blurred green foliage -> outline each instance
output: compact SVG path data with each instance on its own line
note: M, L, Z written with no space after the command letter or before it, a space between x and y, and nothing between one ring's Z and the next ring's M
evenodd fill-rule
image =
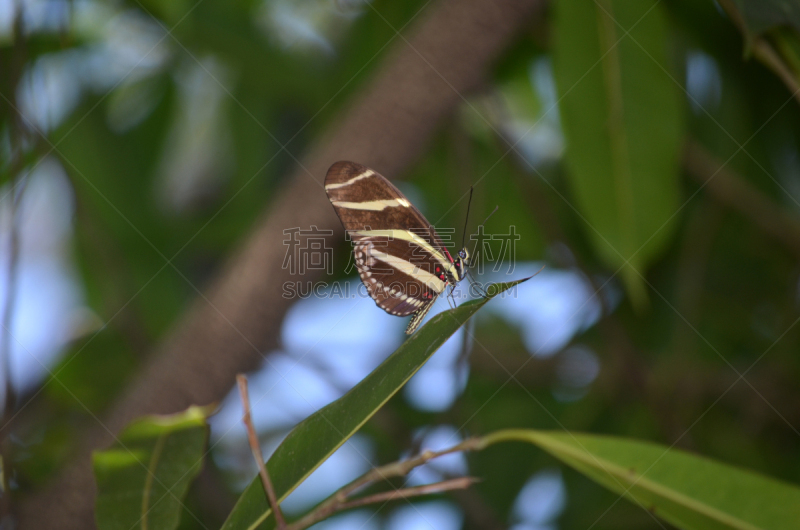
M205 419L214 410L209 408L192 407L185 412L169 416L158 416L141 418L129 425L119 436L113 447L93 453L93 464L98 490L96 509L96 519L99 529L129 529L133 527L169 529L177 527L183 506L182 501L190 484L202 467L202 458L206 449L208 430Z
M766 44L798 83L796 6L789 14L761 2L646 2L553 0L544 23L521 36L499 63L486 85L449 119L422 158L403 178L418 190L427 216L438 225L461 227L464 211L451 206L476 182L473 219L482 219L499 203L494 225L518 227L517 260L538 260L579 270L599 286L608 281L619 298L599 322L572 340L597 354L601 373L582 398L572 401L557 399L557 382L524 369L514 382L478 347L472 352L474 369L458 402L444 413L420 412L396 396L381 411L392 425L391 436L377 419L365 426L381 461L392 461L409 448L415 429L432 424L464 425L469 434L507 428L564 429L658 441L794 483L800 475L800 442L798 254L763 230L749 212L734 208L696 179L681 153L686 142L696 142L773 204L763 215L783 211L800 223L800 109L794 91L755 50ZM316 141L398 42L394 30L424 14L428 3L375 1L369 7L321 1L297 4L333 19L312 25L330 47L309 39L282 40L278 25L265 25L264 7L258 2L98 2L100 18L69 17L57 30L32 30L16 40L6 35L0 48L0 146L3 187L45 155L59 159L75 192L73 253L88 306L107 327L71 340L65 355L52 369L57 376L18 398L27 404L12 438L18 446L14 480L23 495L40 487L66 464L84 427L105 411L160 339L217 270L283 184L295 157ZM44 140L32 131L20 133L18 88L38 60L97 50L122 16L133 16L155 34L161 61L150 69L133 65L136 75L93 84L82 70L80 96ZM475 489L490 520L506 525L515 497L532 473L557 462L529 446L493 447L470 457L471 473L484 479ZM654 520L636 505L624 503L583 476L563 468L569 504L558 522L560 528L654 528ZM476 326L476 337L504 361L529 357L518 329L495 317ZM191 96L192 75L204 79L215 126L210 132L190 128L192 110L182 107ZM528 156L525 131L549 125L565 140L540 159ZM553 108L531 73L536 64L554 71L557 107ZM187 499L213 528L228 515L210 508L198 487ZM166 168L179 168L192 184L187 192L173 193ZM644 14L643 23L627 35L608 16L609 12L627 29ZM205 151L214 155L207 167L191 166ZM628 158L614 158L618 142L626 143ZM746 40L738 28L736 13L748 23ZM183 528L202 528L193 518L182 517ZM23 142L28 150L18 161L11 154ZM181 152L181 137L200 142ZM581 71L598 64L584 80Z

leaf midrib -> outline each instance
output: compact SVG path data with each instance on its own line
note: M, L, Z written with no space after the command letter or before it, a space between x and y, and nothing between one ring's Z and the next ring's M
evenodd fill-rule
M555 456L559 453L568 455L578 461L594 469L598 468L587 455L602 461L604 469L608 474L630 485L623 495L632 495L631 490L635 487L639 487L676 503L682 505L721 523L743 530L759 530L759 528L738 517L724 512L707 504L691 498L669 487L647 478L643 474L637 473L635 482L630 480L630 471L606 459L586 450L580 450L570 445L559 442L543 432L526 430L510 430L496 432L487 441L487 445L503 441L515 440L532 442L546 450Z
M156 469L160 460L167 434L162 432L157 439L150 460L148 464L143 493L142 504L142 509L141 526L142 530L148 530L148 522L149 504L152 492Z
M619 223L618 230L622 235L623 251L626 255L633 251L634 203L631 172L624 118L624 103L622 93L622 77L619 50L623 37L616 41L616 24L612 18L613 9L609 0L597 0L596 8L598 24L598 32L601 48L609 51L601 59L601 64L609 107L609 132L612 161L613 180L615 184L615 194L619 207L617 219ZM612 247L613 252L620 254L619 250ZM627 259L628 255L621 258Z

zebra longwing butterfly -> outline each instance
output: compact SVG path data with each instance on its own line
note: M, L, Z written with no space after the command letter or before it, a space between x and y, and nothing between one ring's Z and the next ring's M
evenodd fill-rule
M433 227L396 187L380 174L362 165L341 160L330 167L325 180L325 189L341 222L353 241L355 262L361 279L376 304L390 314L398 316L413 316L406 330L407 335L415 331L437 298L448 285L454 286L466 276L470 256L464 247L454 260Z

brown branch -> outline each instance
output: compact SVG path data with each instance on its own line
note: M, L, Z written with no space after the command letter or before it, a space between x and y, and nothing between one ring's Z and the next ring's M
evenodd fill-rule
M6 294L2 304L0 358L2 364L3 396L3 404L1 410L3 425L7 424L14 416L17 404L17 392L13 383L11 369L11 352L12 348L14 315L17 308L19 266L21 246L21 205L30 176L22 174L26 169L25 156L26 130L18 113L12 112L15 89L19 83L28 58L28 46L20 14L16 14L12 20L13 43L6 72L10 100L4 96L9 119L10 141L10 159L6 168L9 178L9 247L2 250L7 252L8 260ZM0 485L0 526L13 525L12 518L13 513L11 484L10 480L14 473L14 448L8 430L0 435L0 457L3 469ZM34 140L33 147L37 146Z
M242 420L246 427L250 447L257 465L264 489L267 495L270 505L275 516L277 529L282 530L286 527L286 522L283 515L267 470L265 465L263 456L261 451L259 439L252 421L247 378L242 374L237 374L236 378L243 408L243 416Z
M292 301L283 297L283 286L286 281L315 280L320 271L293 277L283 268L284 228L316 226L333 230L331 242L340 240L343 232L320 184L328 167L337 160L350 159L373 167L391 178L403 172L423 153L436 129L463 101L457 92L468 93L481 83L493 63L521 30L530 26L533 15L544 6L544 0L442 0L426 8L404 40L398 38L371 81L342 116L332 122L326 135L302 160L286 186L274 198L252 232L210 286L177 323L104 420L111 432L119 432L129 421L144 414L176 412L192 405L221 400L231 387L235 374L256 368L263 360L263 353L276 347L282 318ZM100 426L86 433L71 464L48 488L27 500L20 515L22 528L84 528L93 526L94 483L90 464L90 450L110 444L111 436Z
M17 154L12 162L12 178L9 183L11 190L9 200L11 206L9 214L10 224L6 294L3 304L0 334L3 338L0 348L0 354L2 361L3 402L2 411L2 419L4 426L13 418L16 408L16 391L13 383L11 369L11 360L14 314L17 306L18 276L20 253L20 235L21 221L20 208L28 178L20 175L21 168L17 167L15 161L21 159L21 155ZM0 482L0 520L10 521L12 513L10 479L13 474L13 446L8 432L4 432L0 440L0 458L2 462L3 470Z
M386 502L407 498L444 492L459 489L465 489L478 482L478 479L471 477L459 477L425 485L406 488L374 494L360 498L341 504L339 511L343 511L349 509L377 503Z
M800 218L784 209L746 180L725 166L698 143L692 142L685 147L684 164L689 175L699 182L714 199L745 216L766 235L780 243L800 258Z
M467 488L479 480L472 477L461 477L432 484L401 489L379 493L343 503L338 496L333 496L334 502L322 505L318 508L286 528L286 530L303 530L317 523L326 519L339 512L372 504L384 503L396 500Z
M754 36L750 38L746 23L742 15L732 0L719 0L720 4L727 13L735 25L745 38L746 44L750 46L753 56L773 72L786 86L790 91L795 99L800 103L800 85L798 82L797 72L793 72L785 63L783 59L767 40L759 36Z
M754 56L756 57L779 77L790 91L795 99L800 103L800 86L798 83L797 74L790 69L785 63L783 59L775 50L770 43L763 39L757 38L753 44L753 48Z
M285 530L302 530L338 512L371 504L459 489L466 489L478 480L472 477L459 477L446 480L437 483L383 492L348 501L349 496L356 491L368 485L391 478L406 475L415 468L420 466L437 457L456 452L475 450L479 448L481 440L477 438L471 438L464 441L450 448L440 451L424 451L415 457L374 468L360 477L340 489L302 518L287 526Z
M383 466L376 467L344 487L340 490L344 495L348 495L356 491L362 487L373 482L386 479L405 475L415 468L425 464L430 460L444 455L456 452L475 450L479 447L480 439L475 438L471 438L445 450L437 451L424 451L415 457L406 460L394 462Z

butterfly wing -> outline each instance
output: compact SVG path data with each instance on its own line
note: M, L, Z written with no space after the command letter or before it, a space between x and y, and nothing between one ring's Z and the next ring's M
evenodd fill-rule
M452 266L453 261L437 233L424 217L396 187L378 173L362 165L349 162L338 162L329 169L325 182L325 188L336 212L355 245L354 252L357 270L370 295L382 309L393 315L406 316L424 309L446 288L442 273Z
M430 300L436 297L444 288L444 282L428 274L422 266L416 265L401 259L395 259L392 253L398 245L402 251L408 246L383 238L366 238L355 243L354 253L359 274L370 295L382 309L393 315L404 316L417 312ZM422 276L427 274L430 283L426 283Z

